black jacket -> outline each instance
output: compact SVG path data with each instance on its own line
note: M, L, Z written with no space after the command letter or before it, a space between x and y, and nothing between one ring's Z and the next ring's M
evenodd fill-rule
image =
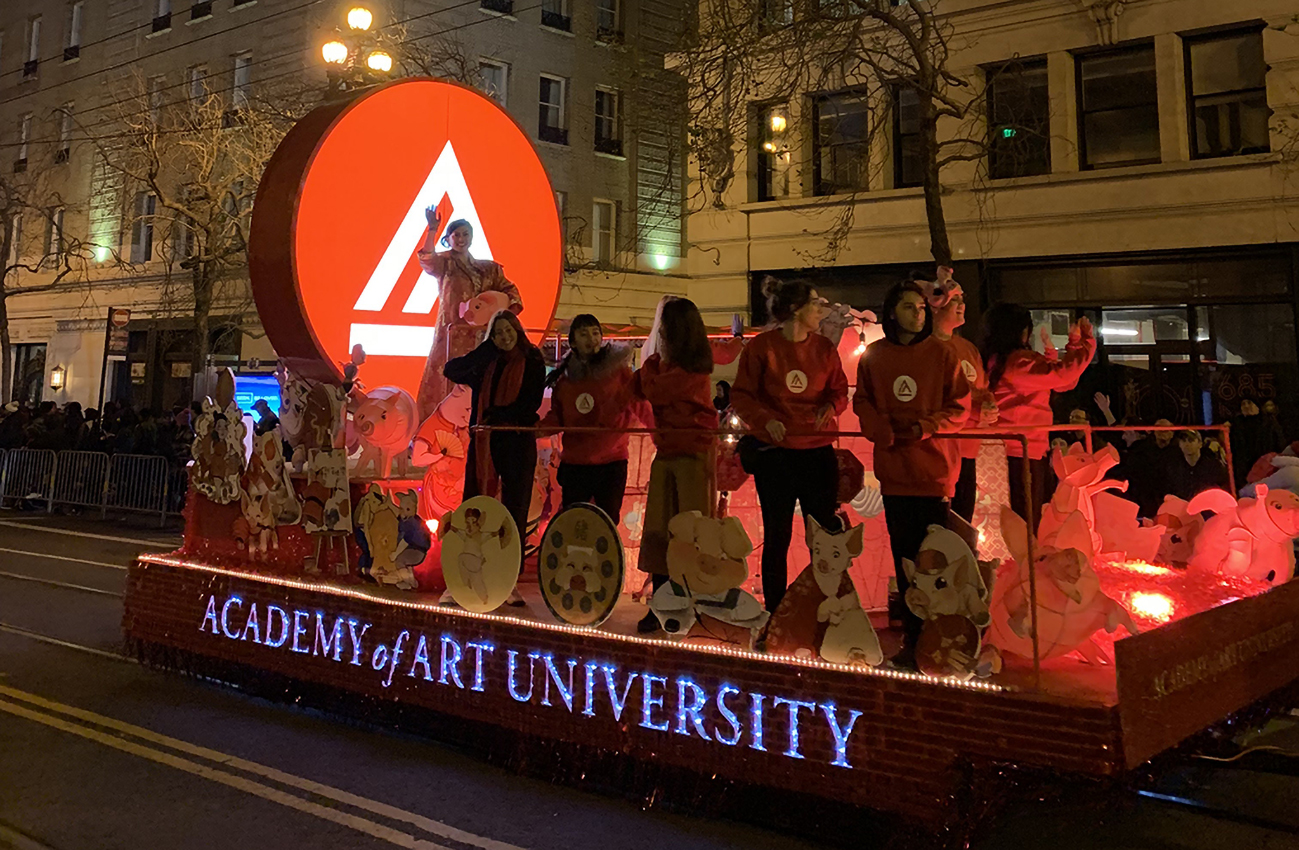
M443 368L443 375L452 382L471 387L472 401L470 425L507 425L528 426L535 425L539 420L538 412L543 400L546 371L544 361L539 350L532 346L526 350L523 380L516 400L508 405L488 408L484 422L478 422L479 399L483 390L493 395L502 372L495 373L492 387L484 387L484 378L488 368L501 353L489 338L468 354L448 361Z

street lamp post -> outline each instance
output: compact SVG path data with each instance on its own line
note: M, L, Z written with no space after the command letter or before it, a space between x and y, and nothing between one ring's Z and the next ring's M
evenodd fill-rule
M372 30L373 16L369 9L357 5L346 13L347 28L337 27L334 36L321 47L321 55L326 65L330 95L339 95L383 82L388 79L393 66L392 56L382 48L376 35Z

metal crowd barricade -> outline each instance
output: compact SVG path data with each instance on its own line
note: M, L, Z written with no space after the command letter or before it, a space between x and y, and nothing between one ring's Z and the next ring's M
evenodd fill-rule
M52 514L55 504L83 507L100 508L103 516L110 459L108 455L100 452L76 451L64 451L57 454L53 480L53 488L46 510Z
M3 466L0 470L0 508L10 500L20 502L30 497L36 500L49 502L52 495L56 458L55 452L50 449L10 449L4 453Z
M124 454L114 454L111 458L108 470L104 503L104 511L110 508L160 514L160 525L165 524L168 505L169 473L167 460L159 456Z

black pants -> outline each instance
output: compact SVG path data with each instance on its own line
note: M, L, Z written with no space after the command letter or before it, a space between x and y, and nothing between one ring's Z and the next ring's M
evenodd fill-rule
M1016 457L1007 457L1009 481L1010 506L1013 511L1026 521L1032 531L1036 531L1037 522L1041 515L1046 489L1046 485L1049 467L1045 458L1028 460L1028 464L1032 479L1033 517L1025 516L1025 490L1022 478L1025 462L1024 458Z
M795 502L800 503L805 517L814 517L823 527L836 528L838 469L834 448L828 446L814 449L765 448L758 452L754 478L762 516L764 535L761 563L764 603L768 611L774 612L785 594L788 584L788 552L791 540Z
M944 498L924 496L895 496L883 495L886 525L889 533L898 591L904 602L909 583L902 563L904 559L914 562L931 524L946 526L948 506ZM904 647L914 649L924 622L904 605L903 621Z
M972 522L977 498L976 459L972 458L963 458L961 462L960 473L951 503L951 510L968 522Z
M562 507L584 502L592 503L607 513L616 526L620 522L628 469L628 460L600 464L584 465L561 461L557 473L557 479L562 489Z
M521 553L526 547L528 515L531 502L537 458L536 439L530 432L491 432L490 449L493 466L501 484L498 498L513 518L520 536ZM465 477L464 496L465 500L480 494L476 466L477 436L473 436L468 447Z

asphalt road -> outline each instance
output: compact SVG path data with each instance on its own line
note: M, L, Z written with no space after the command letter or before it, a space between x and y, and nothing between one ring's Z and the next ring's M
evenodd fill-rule
M421 848L453 850L574 850L813 847L813 843L735 823L683 816L523 778L436 743L358 727L289 706L273 704L212 684L144 669L122 657L120 626L125 567L138 552L172 549L178 538L142 526L0 511L0 848L64 850L162 848ZM1055 799L1019 809L974 845L979 850L1130 848L1299 848L1299 763L1274 754L1273 769L1260 771L1203 762L1169 773L1154 790L1163 797ZM1286 752L1299 751L1299 724L1281 719L1259 740ZM842 843L857 847L885 846L891 838L865 827Z

